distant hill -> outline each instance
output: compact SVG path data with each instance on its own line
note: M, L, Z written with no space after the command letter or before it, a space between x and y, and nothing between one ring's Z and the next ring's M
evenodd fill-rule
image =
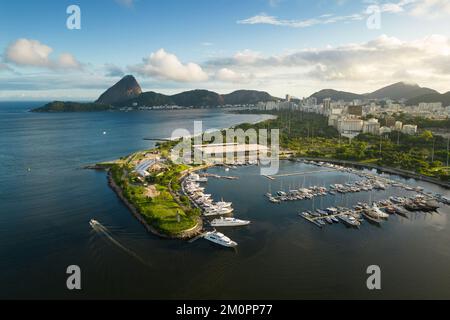
M251 90L239 90L231 93L223 95L224 103L232 105L245 104L255 104L262 101L266 102L271 101L280 100L277 98L273 97L269 94L267 92Z
M142 106L152 106L169 105L173 105L174 103L170 96L150 91L151 92L144 92L137 97L129 100L124 101L120 103L116 103L115 106L118 107L130 106L131 107L135 105Z
M371 99L384 100L382 99L401 100L407 100L426 95L433 94L439 94L438 92L432 89L421 87L416 84L410 84L403 82L400 82L384 87L371 93L363 94L358 94L342 91L338 91L331 89L322 90L313 94L312 97L317 98L318 102L322 104L323 99L330 98L335 101L342 100L347 101L352 101L356 99L366 100Z
M325 89L315 93L310 97L314 97L317 99L318 103L322 103L324 99L330 98L334 101L342 100L347 101L352 101L356 99L363 99L366 97L363 95L357 94L349 92L339 91L331 89Z
M214 92L206 90L191 90L193 91L188 91L173 95L171 97L176 105L188 107L191 106L195 107L208 106L212 107L216 106L223 105L223 97L220 95Z
M220 106L226 104L236 105L243 104L255 104L261 101L274 101L279 99L272 96L266 92L250 90L241 90L222 95L208 90L192 90L173 95L166 95L154 92L145 92L135 98L114 104L114 106L119 107L148 106L175 105L187 107L211 107Z
M427 94L423 95L410 99L405 103L408 105L417 105L422 102L428 103L435 102L440 102L445 106L450 106L450 92L443 94L436 93L432 94Z
M420 96L428 94L437 94L438 92L432 89L420 87L419 85L415 84L410 84L403 82L399 82L380 89L366 95L367 98L372 99L384 99L386 98L394 100L399 100L403 99L408 100Z
M34 112L89 112L104 111L111 110L111 106L97 103L84 103L72 102L54 101L43 106L39 108L31 110Z
M137 97L142 93L142 89L136 80L133 75L127 75L101 95L96 102L100 104L112 105Z

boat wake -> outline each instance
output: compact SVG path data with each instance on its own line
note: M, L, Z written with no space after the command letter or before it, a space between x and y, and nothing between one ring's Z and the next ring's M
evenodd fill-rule
M98 233L103 235L115 245L123 251L137 260L143 264L149 267L151 266L151 264L143 259L137 254L133 251L126 247L113 237L113 236L108 230L108 229L99 222L95 220L91 220L89 224L90 224L91 228Z

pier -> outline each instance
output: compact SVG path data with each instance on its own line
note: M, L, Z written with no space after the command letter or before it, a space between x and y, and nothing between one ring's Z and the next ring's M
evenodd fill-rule
M239 179L239 177L231 176L221 176L216 174L204 173L206 174L201 174L202 177L208 177L220 179L237 180Z
M274 180L279 177L284 177L297 176L313 174L317 173L332 172L336 171L337 170L325 169L324 170L320 170L303 172L299 172L284 174L275 175L267 176L266 177L272 180Z

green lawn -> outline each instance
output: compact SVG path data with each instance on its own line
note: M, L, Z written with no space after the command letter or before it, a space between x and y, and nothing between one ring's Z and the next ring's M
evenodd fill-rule
M160 195L154 198L148 198L145 194L145 188L140 185L132 184L133 178L128 176L123 182L123 170L128 166L115 166L112 171L113 177L117 184L121 187L126 198L136 207L146 220L150 224L162 233L170 235L176 235L186 230L193 228L197 223L199 213L194 210L185 210L176 202L171 194L168 190L168 185L172 180L172 188L178 189L179 185L178 180L181 172L188 168L185 166L174 166L164 173L159 175L157 179L159 183L155 183ZM178 215L180 219L178 223Z

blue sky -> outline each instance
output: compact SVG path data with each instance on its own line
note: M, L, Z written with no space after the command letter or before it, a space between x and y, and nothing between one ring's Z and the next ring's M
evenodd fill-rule
M305 96L323 88L333 88L358 92L365 92L396 81L416 82L443 91L448 91L450 52L450 0L393 0L387 1L321 0L317 1L301 0L164 0L85 0L79 1L51 0L29 1L0 2L0 99L93 99L124 74L133 73L144 89L170 93L196 88L204 88L221 92L229 92L240 88L265 90L279 96L289 93L295 96ZM66 29L66 8L74 3L81 8L81 30ZM378 27L368 26L368 19L375 17Z

